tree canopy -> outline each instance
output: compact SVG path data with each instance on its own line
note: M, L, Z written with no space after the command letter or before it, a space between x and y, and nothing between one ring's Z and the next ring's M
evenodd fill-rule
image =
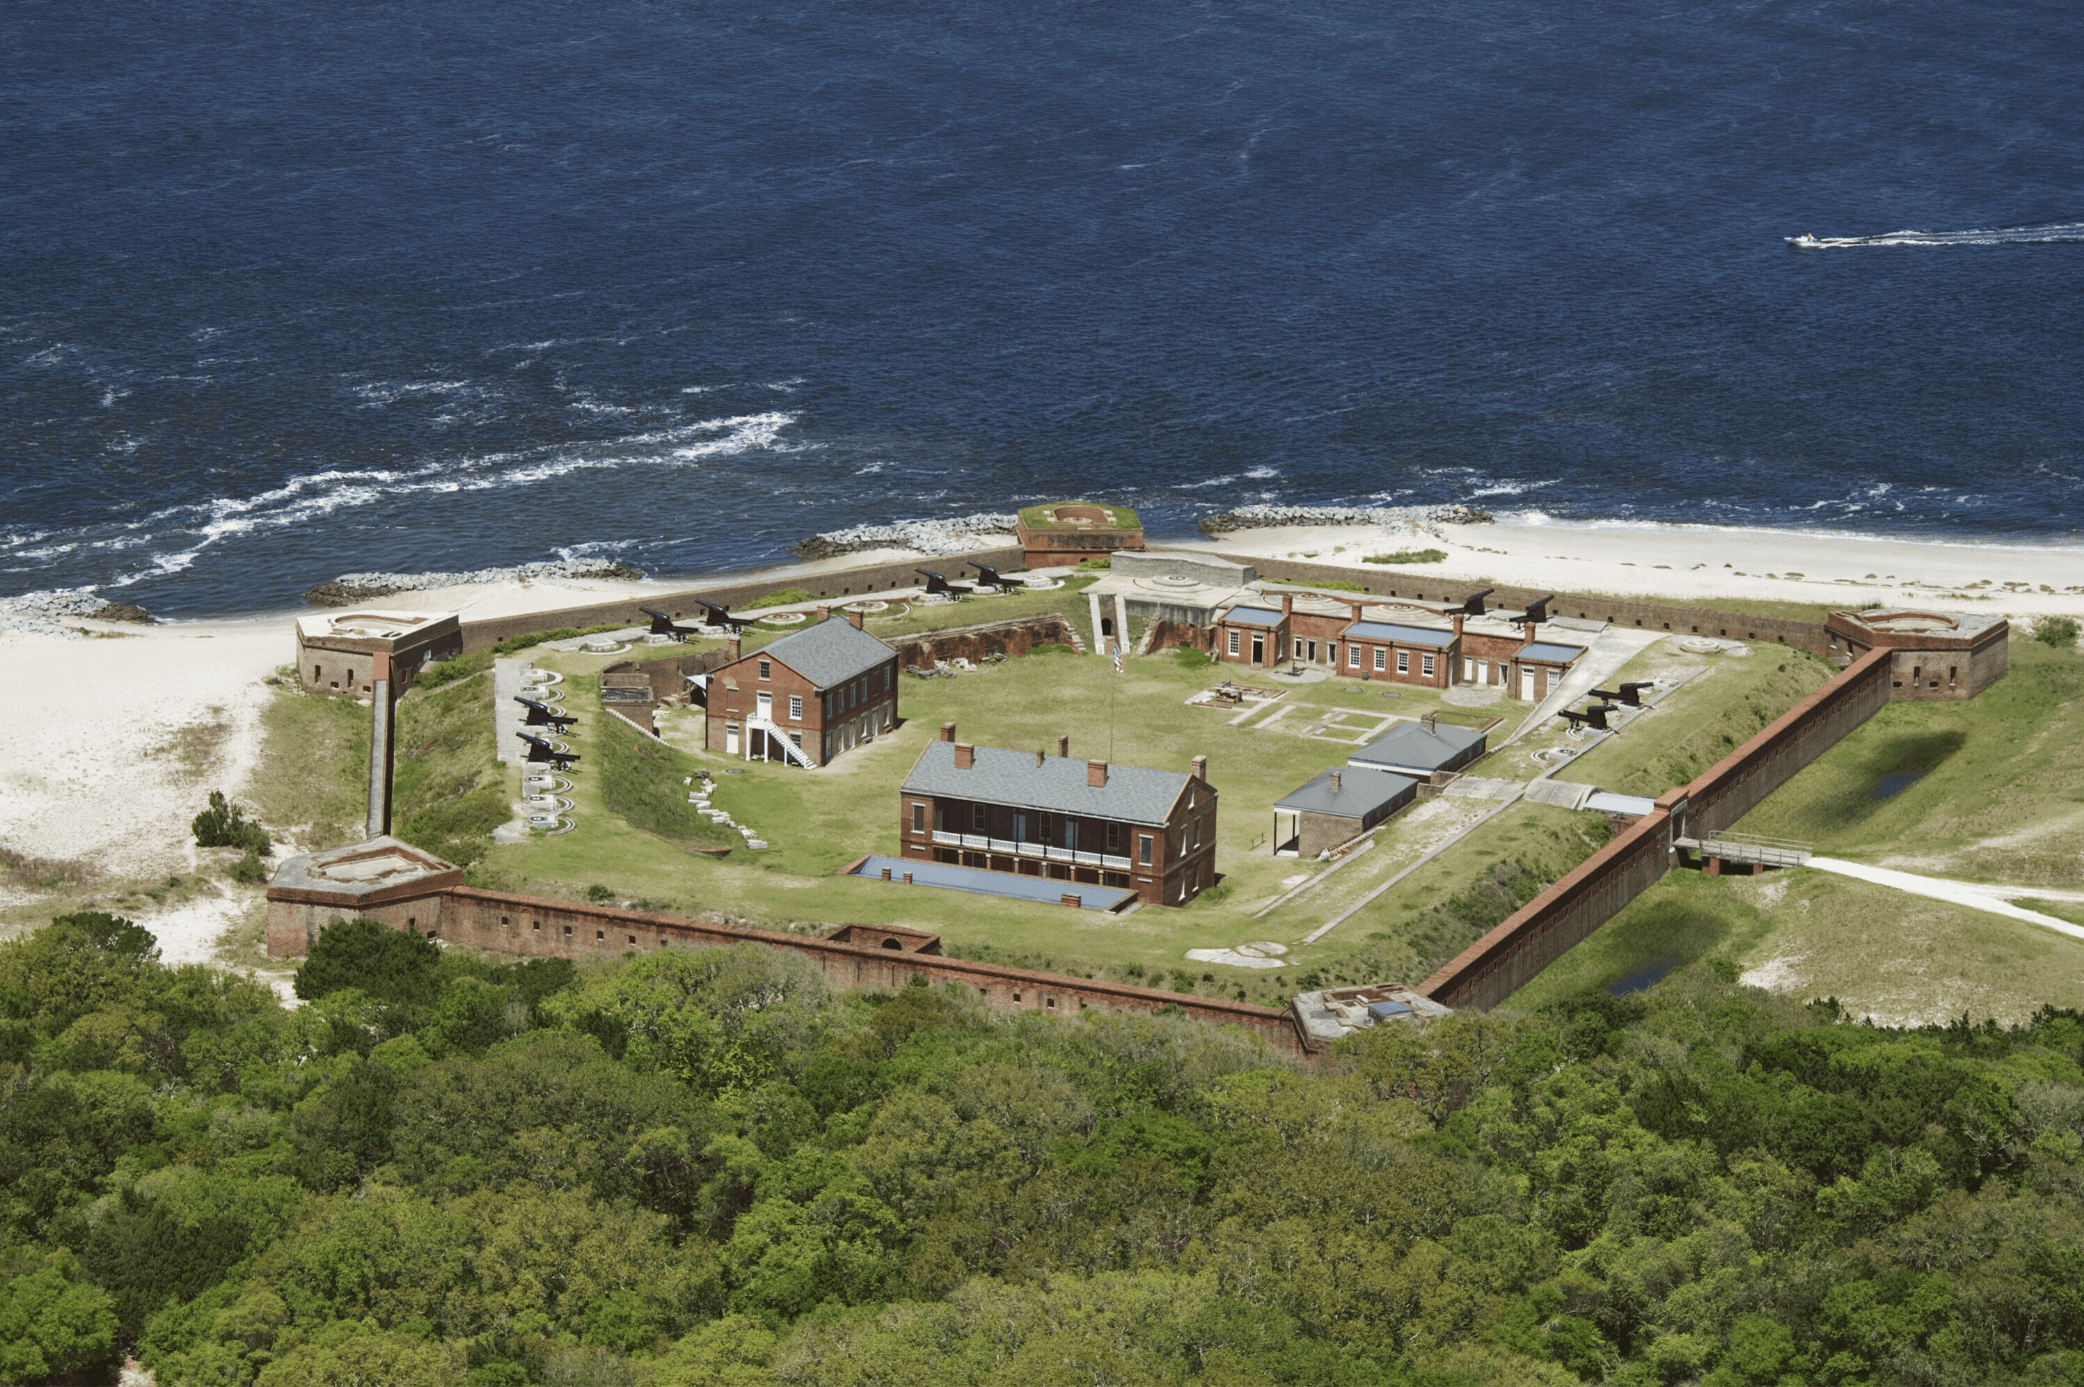
M1540 1014L1457 1014L1418 1030L1378 1026L1314 1067L1286 1061L1250 1036L1167 1015L1005 1016L960 989L837 992L799 959L758 948L658 953L587 965L482 959L368 922L331 927L299 975L297 1008L239 976L162 963L149 933L110 915L74 915L0 946L0 1383L104 1381L133 1352L166 1384L473 1384L1134 1385L1780 1384L2084 1383L2084 1016L2048 1007L2026 1024L1886 1029L1684 969L1635 997L1581 996Z

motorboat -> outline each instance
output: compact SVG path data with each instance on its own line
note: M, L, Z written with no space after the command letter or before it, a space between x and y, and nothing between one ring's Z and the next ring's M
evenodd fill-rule
M1810 250L1824 248L1824 243L1812 234L1805 234L1794 237L1783 238L1790 248L1800 250Z

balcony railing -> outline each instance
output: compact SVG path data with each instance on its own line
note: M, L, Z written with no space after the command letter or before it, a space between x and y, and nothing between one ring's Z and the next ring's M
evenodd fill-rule
M932 839L935 844L949 846L960 846L963 837L958 834L935 830L932 835Z

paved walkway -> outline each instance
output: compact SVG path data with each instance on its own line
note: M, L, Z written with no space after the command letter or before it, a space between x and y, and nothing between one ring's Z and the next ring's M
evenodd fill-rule
M1826 857L1812 856L1806 866L1918 895L2043 926L2073 938L2084 940L2084 926L2011 904L2010 897L2063 899L2077 894L2054 889L2003 886L1930 877Z
M1535 710L1496 748L1506 746L1542 728L1559 710L1570 706L1620 671L1631 659L1670 633L1609 626L1592 637L1584 654ZM1557 632L1556 640L1575 644L1580 632Z
M524 728L525 710L512 700L521 694L523 675L532 662L526 657L497 659L493 663L495 742L497 759L502 763L511 764L521 760L523 745L516 734Z

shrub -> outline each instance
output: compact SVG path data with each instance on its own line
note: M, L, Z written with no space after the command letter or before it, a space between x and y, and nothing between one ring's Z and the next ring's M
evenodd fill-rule
M1194 647L1185 645L1174 648L1173 658L1180 668L1191 671L1195 671L1207 668L1217 663L1214 658Z
M1447 556L1443 550L1429 548L1422 550L1406 550L1388 554L1365 556L1363 562L1373 564L1398 565L1443 562Z
M797 604L816 600L817 595L798 587L792 587L765 594L746 604L745 611L777 606Z
M416 933L395 930L371 918L334 923L322 931L296 975L294 989L298 997L308 1001L351 987L380 1002L408 1005L428 1005L439 990L440 950L433 942Z
M243 884L255 884L265 880L268 874L255 849L249 848L243 857L234 863L228 871L234 881Z
M2075 648L2079 635L2079 624L2074 618L2061 615L2040 617L2035 624L2033 632L2034 639L2053 648Z
M614 630L624 629L627 623L620 624L610 623L581 628L564 627L506 638L496 643L492 653L496 655L506 655L547 642L598 634Z
M265 830L258 824L246 819L242 810L229 802L221 791L211 791L209 798L209 807L193 819L191 827L197 844L203 847L244 847L253 855L269 852L271 845Z

